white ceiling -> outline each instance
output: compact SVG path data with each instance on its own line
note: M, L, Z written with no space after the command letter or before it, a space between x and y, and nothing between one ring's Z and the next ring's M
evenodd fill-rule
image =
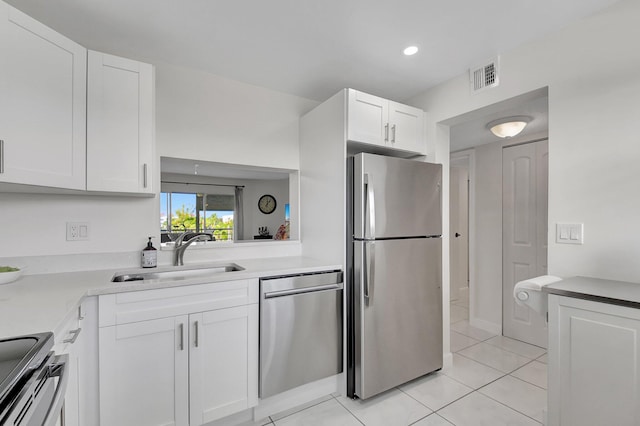
M14 6L89 48L152 62L165 62L204 70L225 77L320 101L324 100L344 87L351 87L392 99L402 101L448 79L466 72L469 67L531 40L545 35L611 4L618 0L439 0L230 0L7 0ZM405 57L401 50L408 45L417 45L421 51L413 57Z
M293 171L289 170L261 167L231 164L166 157L161 157L161 169L163 173L172 173L184 175L194 175L233 179L254 180L278 180L289 179L289 174Z
M477 146L505 140L492 134L486 126L490 121L513 116L527 116L532 119L525 128L517 137L519 142L544 133L548 131L548 92L546 87L529 93L524 94L448 120L444 124L450 125L450 151L454 152Z

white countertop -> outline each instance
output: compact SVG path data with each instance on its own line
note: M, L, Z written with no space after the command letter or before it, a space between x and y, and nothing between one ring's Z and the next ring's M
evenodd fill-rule
M80 304L84 297L123 292L134 291L225 281L318 271L343 269L341 265L331 265L314 259L302 257L278 257L278 258L244 259L234 262L246 269L239 271L221 273L204 278L196 277L188 279L159 281L153 280L114 283L110 281L115 273L150 272L156 270L173 269L165 267L143 269L103 270L47 274L25 275L13 283L0 285L0 338L50 331L55 332L62 325L68 314ZM205 265L205 263L185 265L186 269ZM206 263L212 265L225 262Z
M543 292L563 296L577 298L618 305L640 308L640 284L636 283L577 276L560 281L543 287Z

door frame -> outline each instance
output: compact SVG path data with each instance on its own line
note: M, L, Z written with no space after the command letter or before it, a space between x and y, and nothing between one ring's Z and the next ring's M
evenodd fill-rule
M469 220L468 229L468 239L469 251L468 255L469 291L469 323L472 324L478 320L475 317L476 296L475 279L476 260L475 245L476 236L475 223L476 200L475 189L476 176L475 157L475 149L472 148L450 153L450 157L449 168L454 162L459 164L466 162L469 174L469 182L468 195L469 199L468 208L468 216Z

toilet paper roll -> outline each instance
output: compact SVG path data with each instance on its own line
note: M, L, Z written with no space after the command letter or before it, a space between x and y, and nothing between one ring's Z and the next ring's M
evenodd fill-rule
M542 287L563 280L560 278L555 276L545 275L521 281L515 284L513 293L516 303L522 306L528 306L537 312L544 314L547 308L546 303L547 300L546 295L541 294Z

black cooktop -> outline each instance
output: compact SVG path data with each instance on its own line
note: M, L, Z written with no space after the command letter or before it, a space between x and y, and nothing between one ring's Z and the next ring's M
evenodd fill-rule
M22 336L5 339L0 339L0 405L18 382L27 378L31 371L39 367L46 358L53 345L53 333L48 332Z

